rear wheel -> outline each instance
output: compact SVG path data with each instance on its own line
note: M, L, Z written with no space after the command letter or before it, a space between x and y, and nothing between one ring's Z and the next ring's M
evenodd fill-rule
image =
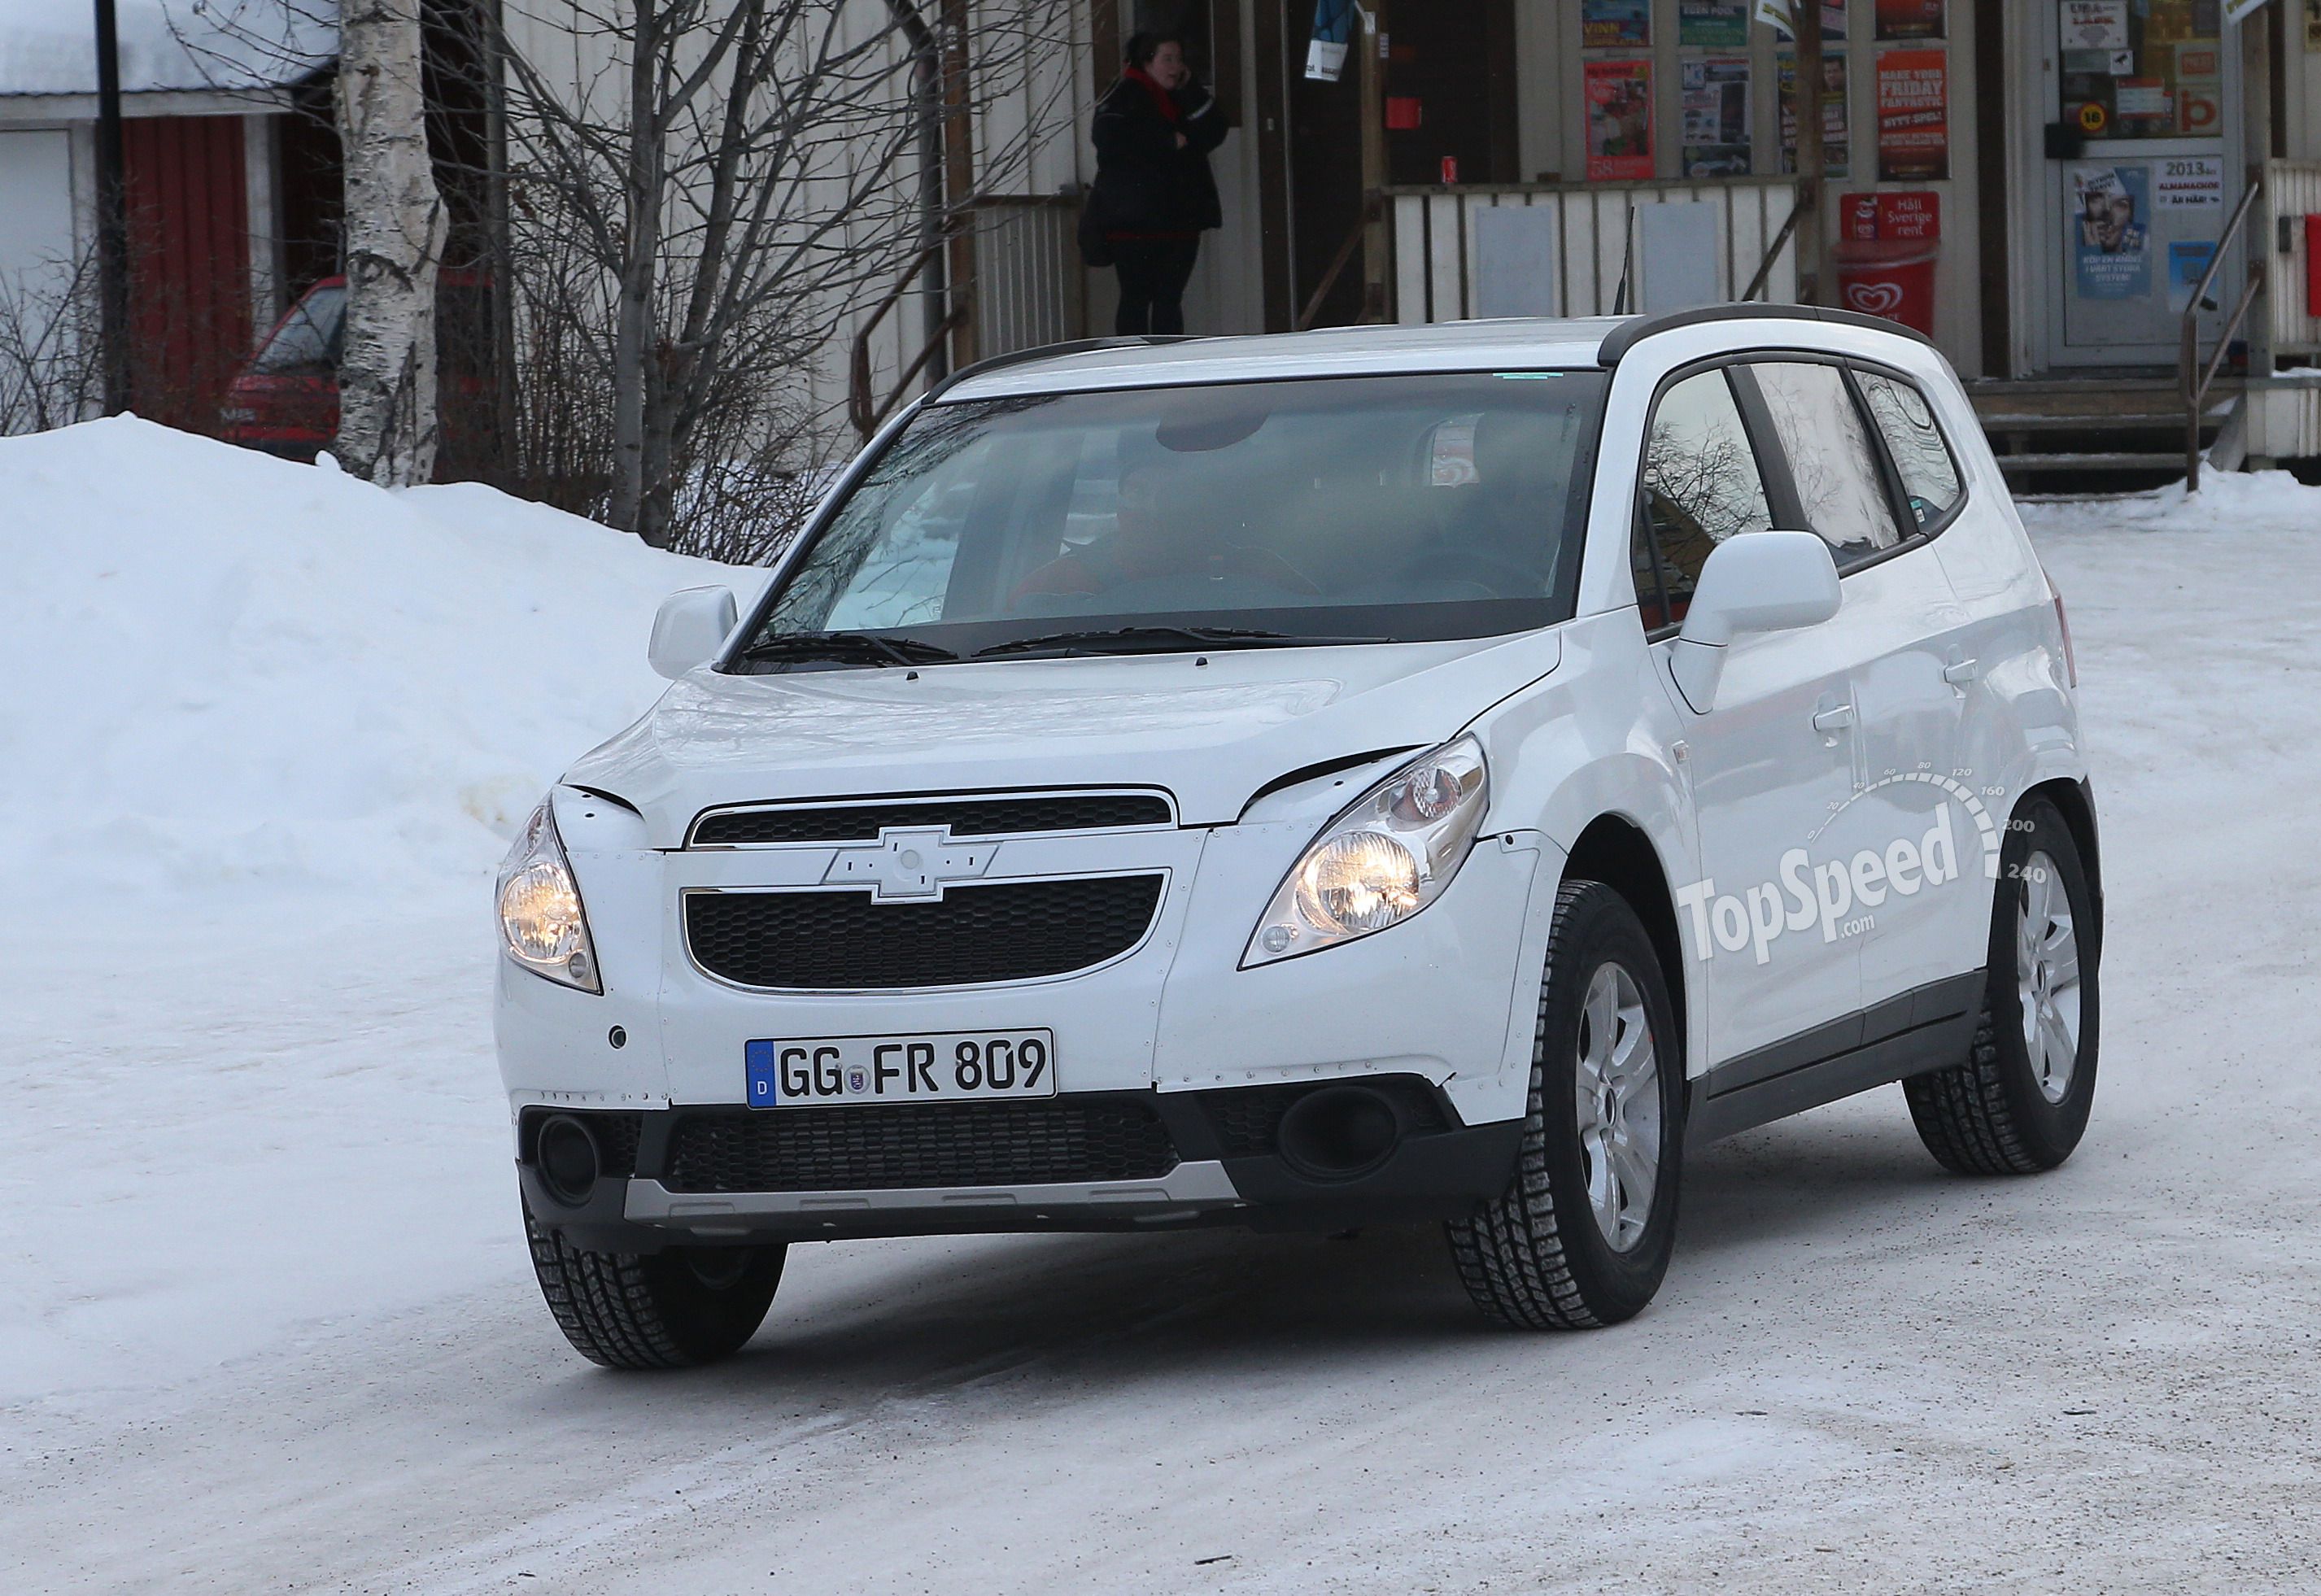
M2086 1129L2095 1085L2098 1042L2098 929L2092 893L2074 838L2056 807L2043 799L2027 805L2008 830L1994 909L1984 1001L1969 1058L1962 1064L1904 1082L1906 1096L1923 1143L1943 1167L1968 1174L2032 1174L2056 1167L2071 1154Z
M746 1343L760 1325L778 1285L787 1247L682 1247L645 1255L599 1252L576 1247L538 1223L526 1203L523 1217L536 1275L548 1306L572 1347L596 1364L626 1371L696 1366L726 1356Z
M1540 1004L1524 1134L1517 1168L1506 1192L1447 1229L1461 1278L1478 1308L1522 1328L1571 1328L1606 1325L1632 1317L1651 1301L1664 1275L1672 1247L1679 1184L1684 1084L1680 1048L1662 974L1647 933L1628 903L1608 885L1568 882L1560 892Z

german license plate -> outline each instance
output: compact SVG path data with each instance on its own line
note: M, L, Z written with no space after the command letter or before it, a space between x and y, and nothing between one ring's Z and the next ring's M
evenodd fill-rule
M933 1102L1051 1096L1056 1093L1052 1034L1047 1029L745 1041L746 1101L753 1108L771 1109L888 1102Z

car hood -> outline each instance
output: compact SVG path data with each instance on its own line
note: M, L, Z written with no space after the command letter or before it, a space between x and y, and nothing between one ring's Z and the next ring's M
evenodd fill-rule
M679 848L692 818L709 807L768 801L1046 787L1146 785L1172 793L1184 824L1230 823L1261 787L1290 772L1357 754L1429 746L1448 739L1492 703L1556 667L1560 636L1549 630L1506 639L1352 647L1222 649L1207 655L1142 655L736 676L699 669L676 683L646 717L574 765L564 782L616 796L643 814L653 848Z

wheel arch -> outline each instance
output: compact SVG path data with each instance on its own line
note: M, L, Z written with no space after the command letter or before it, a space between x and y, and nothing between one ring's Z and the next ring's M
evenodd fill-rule
M1661 965L1679 1037L1688 1036L1689 995L1679 920L1665 865L1646 830L1634 821L1618 813L1604 813L1590 821L1577 838L1564 863L1563 880L1585 879L1601 882L1621 894L1643 922Z
M2083 779L2060 775L2027 788L2015 808L2017 815L2033 801L2043 799L2052 803L2061 814L2079 852L2096 910L2096 946L2100 950L2104 914L2104 893L2098 824L2090 785Z

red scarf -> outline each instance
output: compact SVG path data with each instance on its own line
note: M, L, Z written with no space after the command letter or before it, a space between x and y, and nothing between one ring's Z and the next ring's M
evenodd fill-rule
M1173 127L1181 122L1182 113L1170 93L1140 67L1132 65L1125 68L1123 74L1124 78L1137 83L1143 88L1165 120Z

